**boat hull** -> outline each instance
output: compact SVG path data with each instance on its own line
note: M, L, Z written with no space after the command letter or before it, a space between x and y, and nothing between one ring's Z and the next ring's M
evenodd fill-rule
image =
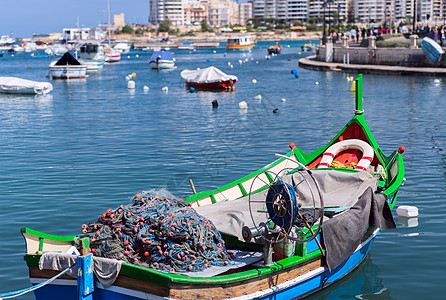
M53 79L82 79L87 77L86 73L87 67L84 65L80 66L50 66L50 74L49 76Z
M229 50L248 50L252 49L255 45L255 43L250 43L252 44L240 45L228 45L225 47Z
M226 81L207 83L202 83L186 82L186 84L188 87L192 87L198 89L232 89L237 81L233 80L235 81Z
M291 299L302 298L318 291L341 279L355 269L366 258L375 238L379 233L379 229L375 229L358 247L352 255L332 271L323 265L321 255L304 265L297 265L291 269L285 269L280 272L234 284L206 285L202 284L196 285L180 283L170 283L168 288L156 284L120 275L114 284L108 288L104 288L100 283L96 283L92 299L117 299L121 300L152 299L194 299L202 297L216 299L225 299L230 298L239 300L258 299ZM62 279L58 279L34 292L37 300L60 299L60 295L64 295L64 299L77 299L76 279L63 275ZM33 285L39 284L58 273L56 271L40 270L36 267L30 267L30 280ZM273 286L271 282L278 283Z
M175 64L174 61L161 60L157 63L158 62L150 62L150 65L152 69L173 69L175 68Z

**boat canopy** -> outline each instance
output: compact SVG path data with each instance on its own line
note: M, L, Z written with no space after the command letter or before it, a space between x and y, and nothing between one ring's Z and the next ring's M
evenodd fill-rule
M157 58L159 58L159 60L168 60L172 61L173 60L173 56L171 52L167 51L157 51L153 53L150 59L150 62L156 62Z
M183 70L181 73L181 77L187 82L202 83L206 83L219 82L231 80L237 81L239 79L233 75L229 75L225 73L219 69L213 66L207 68L203 69L195 70Z
M55 65L58 66L64 65L62 66L69 65L81 65L81 63L77 60L68 52L66 52L57 62Z
M50 92L53 88L52 84L48 82L40 82L23 79L15 77L0 77L0 92L11 93L25 93L46 94Z

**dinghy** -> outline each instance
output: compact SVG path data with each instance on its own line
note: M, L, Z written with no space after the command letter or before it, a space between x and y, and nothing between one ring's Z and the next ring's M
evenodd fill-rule
M192 87L198 89L233 89L235 84L238 79L236 76L227 74L215 67L212 66L207 68L194 70L182 70L181 75L182 79L185 81L187 86Z
M15 77L0 77L0 92L4 93L25 94L34 94L43 95L47 94L52 91L53 87L51 83L47 82L40 82L23 79Z
M22 232L26 242L25 260L28 266L31 282L35 287L35 299L136 299L288 299L302 298L329 286L351 272L364 260L380 230L395 228L391 210L395 204L398 190L404 179L403 146L387 157L377 143L365 121L362 103L362 74L356 81L356 105L353 117L339 133L327 144L310 153L306 153L290 144L291 151L262 168L237 180L213 190L196 193L182 200L168 199L142 193L134 196L131 205L110 209L94 222L82 226L83 233L75 236L55 236L23 227ZM162 223L158 216L173 202L190 212L192 208L198 213L202 231L183 236L192 226L190 222L171 223L180 213L166 213ZM221 262L211 255L199 265L199 256L213 249L221 250L218 257L228 254L231 258ZM152 214L147 214L141 209L155 200L163 205L163 210L158 209ZM104 229L120 243L113 246L110 240L91 238ZM196 233L205 236L215 228L220 235L210 240L196 239ZM171 242L175 238L188 248L179 248ZM142 264L149 259L154 259L147 265ZM221 264L211 265L214 260Z
M434 63L437 63L441 56L441 55L445 53L445 52L439 44L434 40L428 37L424 37L421 43L421 47L425 55L428 59Z

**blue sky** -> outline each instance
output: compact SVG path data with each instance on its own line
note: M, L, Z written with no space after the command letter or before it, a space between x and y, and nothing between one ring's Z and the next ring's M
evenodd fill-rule
M14 33L14 37L32 37L32 33L40 33L61 32L64 27L77 27L77 18L79 17L79 26L94 27L100 23L103 24L107 23L107 0L4 0L0 0L0 35ZM149 0L110 0L111 14L125 13L125 20L127 24L138 23L147 23L149 12Z

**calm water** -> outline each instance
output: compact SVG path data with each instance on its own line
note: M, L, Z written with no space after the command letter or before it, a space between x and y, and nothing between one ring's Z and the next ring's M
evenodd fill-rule
M224 48L200 50L194 52L175 50L178 70L151 71L147 62L151 54L133 51L116 65L107 65L84 81L53 81L54 91L46 97L0 95L0 229L0 293L29 286L27 268L23 259L24 245L19 229L24 226L53 234L70 235L80 233L80 225L94 220L105 210L127 202L127 197L146 189L164 189L183 198L191 193L187 179L192 178L199 191L215 188L261 167L275 159L274 153L287 153L289 141L309 152L327 143L353 116L354 100L345 77L350 74L308 71L297 67L301 42L288 42L280 56L265 61L266 47L274 43L261 43L251 52L225 52ZM420 213L417 227L405 227L400 221L397 229L385 232L377 238L369 258L356 271L334 286L316 295L313 299L445 299L446 291L446 177L446 110L445 106L446 78L436 85L433 77L366 76L364 82L364 105L366 118L378 142L387 154L402 145L406 146L405 161L407 182L400 190L397 205L417 205ZM235 92L205 92L189 93L181 83L180 72L185 68L205 67L213 65L239 77ZM14 76L40 81L47 81L48 59L32 59L28 54L0 57L0 76ZM136 90L128 91L125 76L135 72ZM246 101L249 107L246 113L239 112L239 101ZM296 67L300 76L297 80L290 73ZM218 100L219 109L212 109L212 100ZM262 102L251 99L259 94L263 96ZM241 66L238 60L254 58ZM149 86L151 91L143 92L143 85ZM280 114L272 114L274 108L280 108ZM168 86L169 92L160 91L163 86ZM31 294L20 299L33 299Z

